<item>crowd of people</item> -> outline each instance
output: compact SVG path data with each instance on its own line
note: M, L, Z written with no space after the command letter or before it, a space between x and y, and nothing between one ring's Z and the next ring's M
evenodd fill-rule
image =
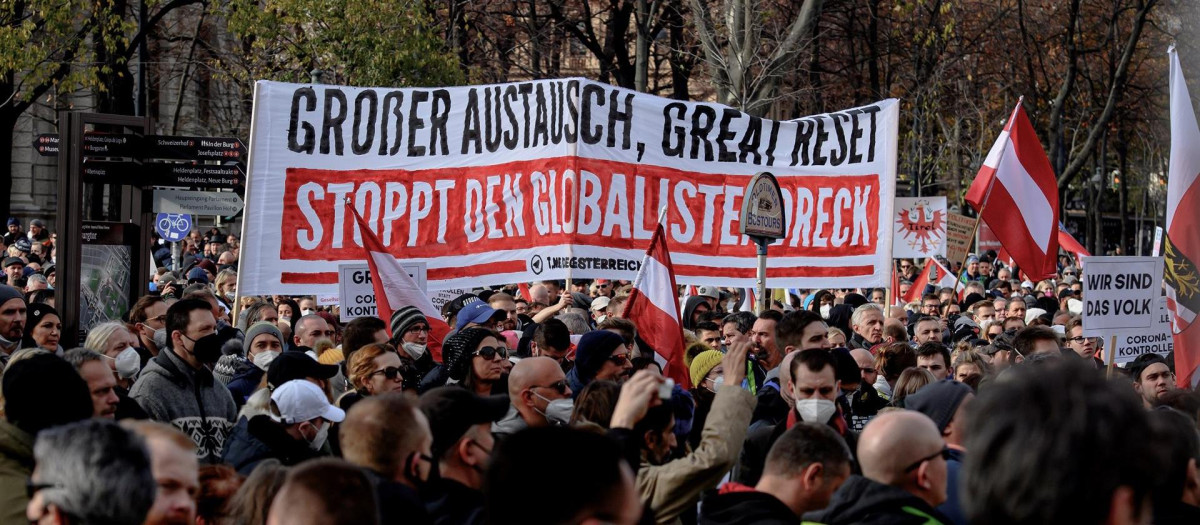
M884 290L799 290L755 315L740 290L706 286L679 290L688 387L663 378L664 362L642 335L666 327L638 325L622 316L632 285L618 280L549 281L480 289L448 301L441 310L452 334L435 341L428 318L414 306L399 308L387 319L363 316L342 325L335 307L319 307L313 297L238 297L236 289L238 239L215 230L189 236L179 272L158 270L126 318L90 327L81 348L60 347L61 323L53 305L53 237L35 220L27 233L10 220L0 307L3 416L0 420L0 523L303 524L829 523L1200 523L1200 396L1175 388L1172 359L1149 353L1106 378L1101 341L1081 336L1079 270L1064 259L1057 279L1032 284L988 253L967 260L962 289L930 289L903 306ZM901 260L901 297L911 288L919 263Z

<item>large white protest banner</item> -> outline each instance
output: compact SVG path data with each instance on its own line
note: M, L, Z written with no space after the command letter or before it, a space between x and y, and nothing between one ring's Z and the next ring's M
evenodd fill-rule
M255 88L243 246L241 291L251 295L336 291L338 264L361 260L360 233L346 206L354 206L397 259L426 262L430 289L467 288L490 284L563 278L635 278L661 208L666 206L668 242L680 283L745 287L755 285L755 244L737 232L742 193L751 176L763 170L775 174L782 187L790 231L772 246L768 274L773 286L808 288L886 287L890 270L894 187L897 150L898 103L894 98L862 107L785 122L764 120L721 105L670 100L582 79L560 79L498 85L445 88L363 88L259 82Z
M895 198L893 258L925 258L935 256L945 256L947 252L947 200L944 196Z
M1163 259L1151 257L1113 256L1109 257L1083 257L1086 268L1083 285L1084 312L1083 317L1083 335L1089 337L1104 337L1124 333L1143 333L1153 326L1157 312L1158 299L1162 294Z
M338 266L338 286L339 321L347 322L359 317L372 316L377 316L376 296L369 266L366 262L356 264L343 264ZM427 291L426 272L425 264L420 262L410 262L401 265L410 276L415 280L422 291Z
M1174 348L1170 317L1167 308L1167 300L1166 296L1160 296L1157 301L1153 323L1149 328L1117 335L1114 356L1114 363L1120 365L1134 360L1141 355L1151 353L1167 356Z

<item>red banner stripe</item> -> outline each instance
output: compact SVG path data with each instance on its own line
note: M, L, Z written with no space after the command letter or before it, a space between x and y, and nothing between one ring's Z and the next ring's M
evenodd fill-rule
M484 273L521 273L527 270L527 260L515 260L467 266L461 266L442 268L430 268L427 272L427 278L431 280L442 280L477 276ZM285 284L336 284L338 280L337 272L320 272L314 273L292 272L282 272L280 281Z
M875 271L875 267L871 265L861 265L857 266L817 267L800 267L768 268L768 277L849 277L873 275ZM708 276L714 274L714 268L710 266L703 266L675 264L676 275L685 275ZM721 268L718 273L722 277L745 278L755 278L757 269L752 268Z

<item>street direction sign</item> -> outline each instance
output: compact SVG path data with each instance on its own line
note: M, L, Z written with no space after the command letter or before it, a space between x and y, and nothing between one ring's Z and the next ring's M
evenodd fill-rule
M230 216L238 213L244 208L244 201L234 192L214 192L179 190L155 190L153 200L153 210L162 213L189 213L199 215L211 215Z
M159 186L176 186L221 189L235 189L244 187L245 179L241 166L227 165L173 163L140 163L133 161L105 161L86 159L83 165L84 180L88 182L105 183L136 184Z
M237 138L211 137L167 136L152 135L145 137L147 149L142 155L144 158L165 159L196 160L239 161L245 156L245 147Z
M171 213L158 213L155 220L155 228L160 237L169 242L175 242L184 238L191 231L192 221L191 216L187 214Z
M59 136L52 134L39 134L34 139L33 146L38 153L43 156L57 156L59 151Z

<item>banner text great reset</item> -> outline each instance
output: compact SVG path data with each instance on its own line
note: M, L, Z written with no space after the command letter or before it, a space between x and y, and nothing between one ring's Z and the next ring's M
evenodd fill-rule
M336 265L364 259L350 205L354 206L397 258L426 261L430 289L567 278L634 278L661 209L666 207L668 239L679 283L752 286L756 262L753 242L737 233L742 193L752 174L770 170L781 182L789 227L788 236L771 246L768 274L770 287L882 287L889 279L898 108L894 101L786 122L759 119L719 105L675 101L579 79L436 89L372 89L259 82L256 90L241 271L244 294L314 293L337 288Z

